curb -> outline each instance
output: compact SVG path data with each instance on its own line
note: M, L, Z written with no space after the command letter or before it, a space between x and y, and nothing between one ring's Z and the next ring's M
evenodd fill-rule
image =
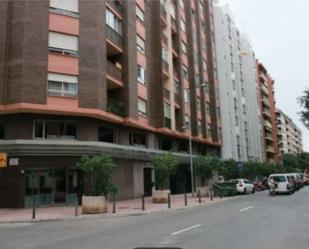
M143 216L149 214L159 213L173 212L197 208L212 206L217 205L224 202L229 201L235 200L244 197L242 196L233 196L235 197L224 198L217 201L209 202L205 202L197 205L189 206L185 206L177 208L154 210L148 210L142 211L142 210L130 213L114 213L116 214L110 213L101 214L89 215L84 215L65 217L61 218L39 219L31 220L33 219L25 220L18 220L4 221L0 221L0 225L5 224L34 223L55 222L64 221L68 221L89 220L99 218L125 217L138 216Z

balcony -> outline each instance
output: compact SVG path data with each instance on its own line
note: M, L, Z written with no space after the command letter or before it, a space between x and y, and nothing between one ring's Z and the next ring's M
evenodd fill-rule
M163 60L162 61L162 68L163 72L167 79L169 76L169 66L168 62L167 62Z
M175 19L171 17L171 28L173 33L176 33L177 31L177 23Z
M162 34L162 40L165 45L168 46L168 38L163 32Z
M106 2L110 8L112 8L117 14L121 15L122 13L123 8L122 1L118 0L107 0Z
M108 98L107 105L107 112L109 112L123 117L124 115L124 103L119 101L113 100L115 99Z
M170 101L170 91L168 89L164 88L164 98L169 101Z
M262 102L265 106L269 107L270 106L270 102L269 101L266 97L262 97Z
M274 148L271 146L266 146L266 152L270 153L274 153Z
M107 52L108 56L119 54L123 52L122 49L122 36L118 33L112 28L108 25L106 25L106 37L108 42L107 45Z
M163 20L165 25L167 25L167 13L165 8L162 4L161 6L161 17Z
M171 129L171 119L170 119L166 117L164 119L164 126L167 128Z
M107 66L106 64L107 72L107 85L108 89L114 89L119 88L123 86L122 79L122 70L119 68L113 63L109 61L107 61Z
M262 114L263 112L264 117L271 119L272 116L271 115L270 111L268 109L264 108L263 109Z
M272 125L269 121L265 120L264 123L264 128L268 129L266 130L272 131Z
M261 89L263 94L266 95L268 95L269 94L268 89L265 85L262 85Z

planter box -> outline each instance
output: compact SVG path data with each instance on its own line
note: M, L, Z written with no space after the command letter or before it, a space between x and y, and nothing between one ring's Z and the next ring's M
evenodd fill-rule
M107 201L105 197L106 196L83 196L82 199L82 213L85 214L95 214L106 213L107 211Z
M167 203L168 201L168 194L170 194L170 190L155 190L154 192L153 190L152 199L153 203Z
M197 187L196 192L196 196L198 193L199 190L201 195L203 197L209 197L210 186L209 188L209 186L205 186L203 187Z

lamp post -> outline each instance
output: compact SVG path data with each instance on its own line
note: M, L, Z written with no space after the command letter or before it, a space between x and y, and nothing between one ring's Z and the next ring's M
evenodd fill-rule
M190 109L190 116L189 118L188 127L183 127L189 131L189 151L190 165L191 179L191 183L192 197L194 197L195 189L194 169L193 161L192 144L192 135L191 118L191 108ZM184 90L188 92L189 99L191 102L190 97L190 92L191 88L188 88ZM194 88L195 89L201 87L206 87L206 84L204 83ZM190 106L191 107L191 104Z

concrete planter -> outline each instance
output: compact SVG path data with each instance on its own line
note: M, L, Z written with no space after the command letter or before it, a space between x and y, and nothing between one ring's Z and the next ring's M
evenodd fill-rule
M154 192L153 190L152 198L152 202L155 203L167 203L168 201L168 194L170 194L170 190L155 190Z
M85 214L95 214L106 213L107 211L107 201L105 197L106 196L83 196L82 199L82 213Z
M202 187L197 187L196 192L197 194L199 190L201 195L203 197L208 197L209 195L210 188L209 186L206 186Z

